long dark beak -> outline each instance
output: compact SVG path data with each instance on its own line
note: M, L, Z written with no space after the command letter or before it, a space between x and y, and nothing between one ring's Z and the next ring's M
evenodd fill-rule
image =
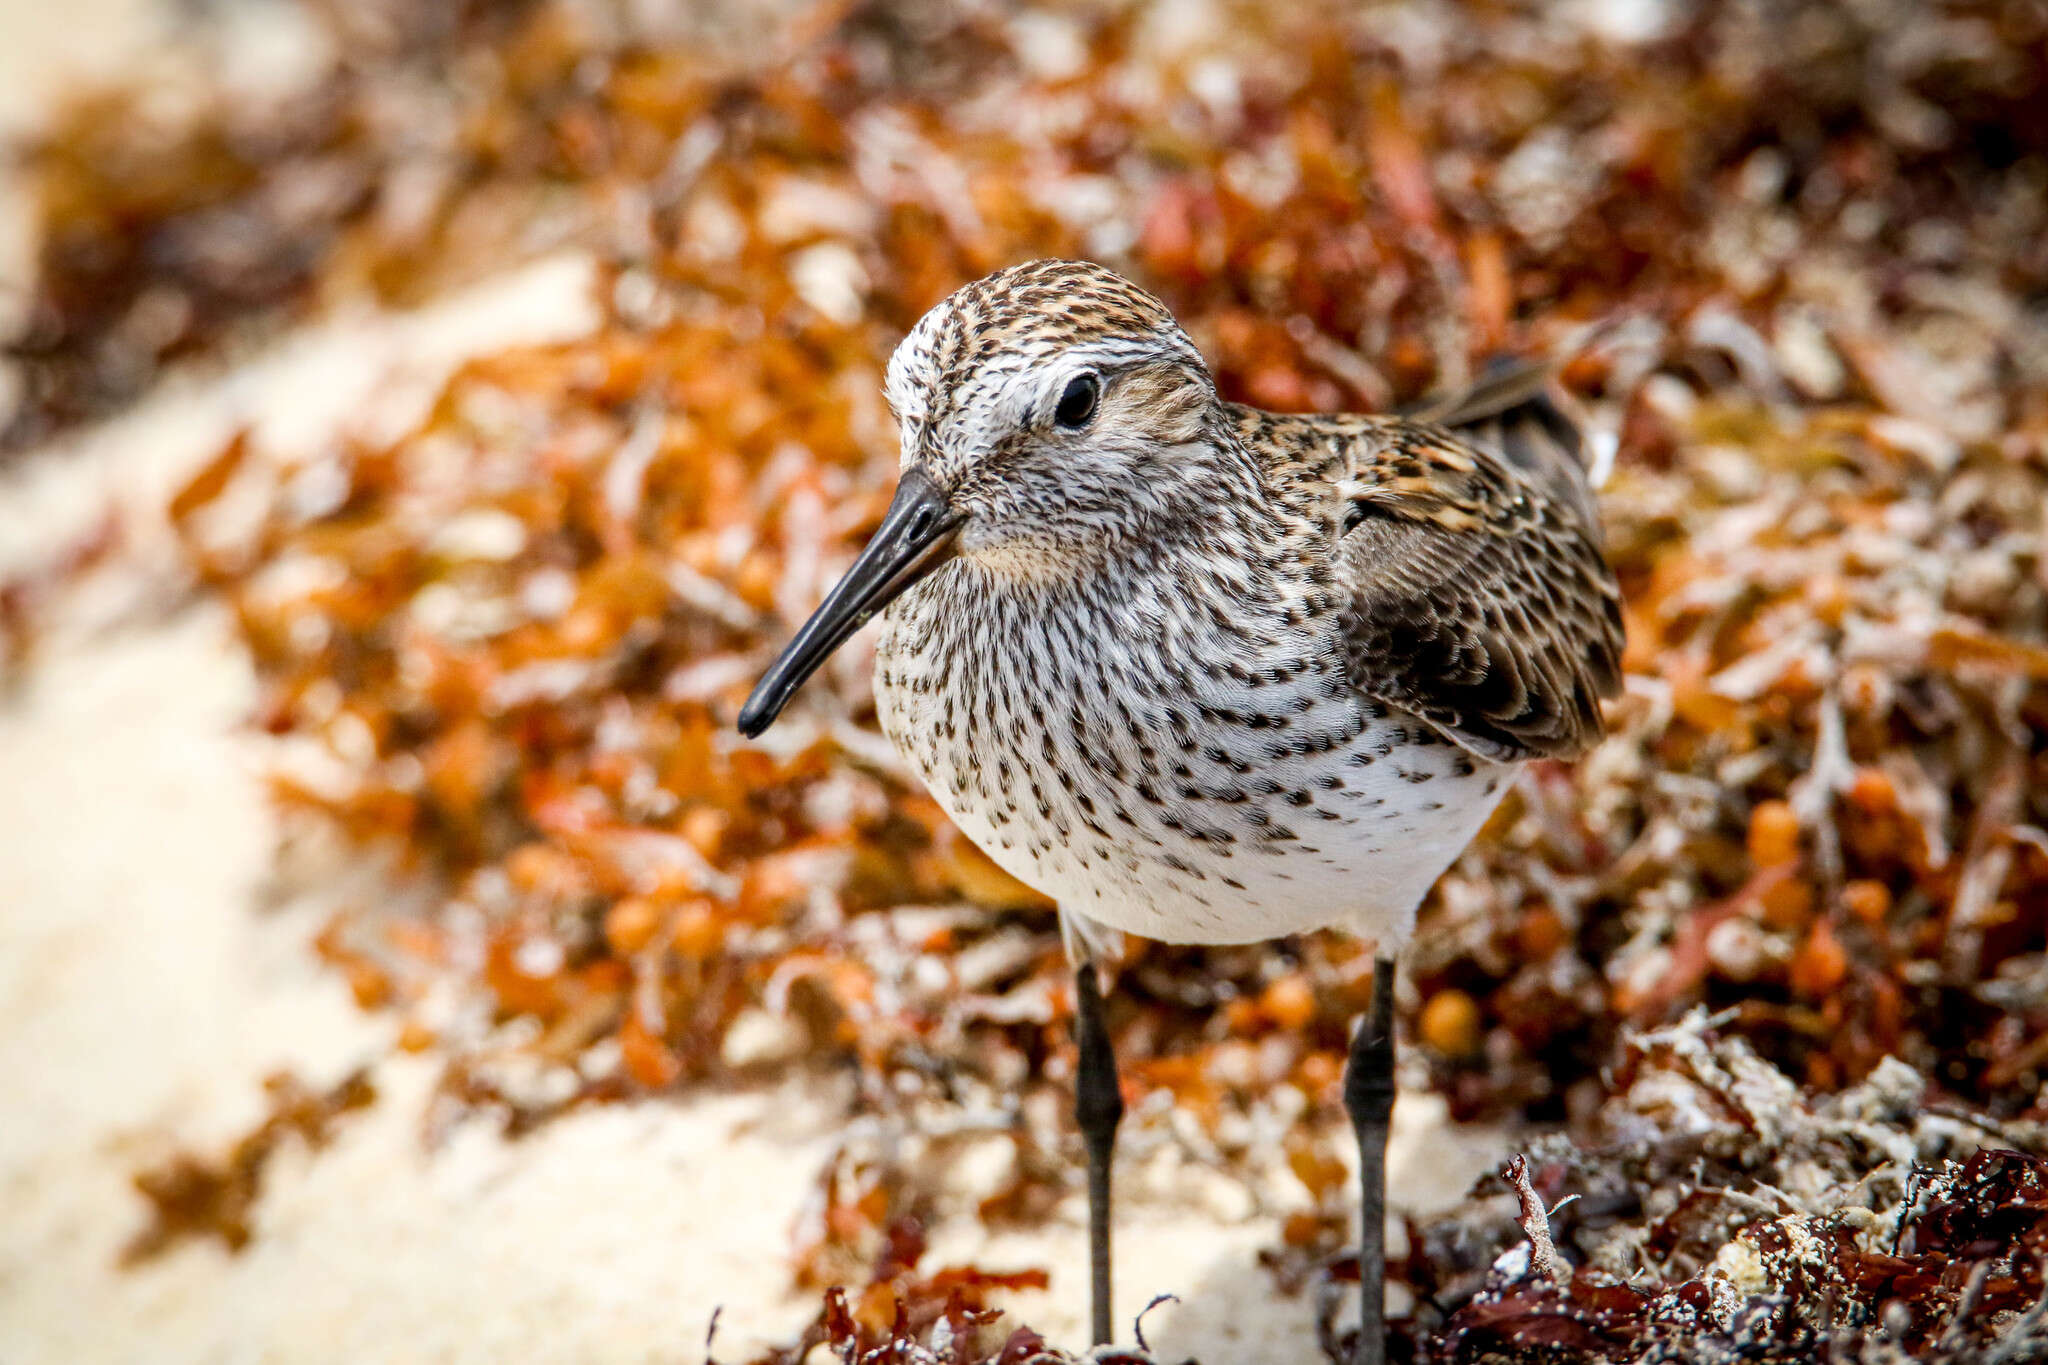
M952 557L953 542L964 517L951 508L943 492L924 474L913 468L904 472L881 524L861 554L790 643L763 674L739 714L738 729L749 738L757 737L772 725L798 689L836 649L899 595Z

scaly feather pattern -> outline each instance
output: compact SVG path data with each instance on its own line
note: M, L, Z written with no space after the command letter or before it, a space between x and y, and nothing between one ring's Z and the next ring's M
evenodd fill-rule
M1271 453L1274 481L1327 479L1347 505L1345 531L1330 566L1347 600L1340 619L1352 681L1367 695L1421 716L1473 751L1497 760L1576 756L1601 736L1600 700L1618 692L1622 626L1618 588L1599 550L1575 432L1539 392L1498 411L1479 410L1482 434L1469 435L1409 418L1287 416L1235 408L1238 431L1247 448ZM1526 467L1509 458L1509 449L1525 451Z

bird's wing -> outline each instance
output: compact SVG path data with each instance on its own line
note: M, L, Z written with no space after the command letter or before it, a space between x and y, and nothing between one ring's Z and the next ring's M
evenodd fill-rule
M1398 416L1454 431L1466 440L1504 456L1513 466L1571 506L1598 537L1598 511L1588 479L1588 451L1579 425L1552 399L1551 387L1556 365L1502 356L1488 362L1473 385L1401 409Z
M1473 752L1498 760L1578 755L1604 733L1598 700L1618 693L1623 632L1618 587L1601 551L1576 428L1542 396L1540 383L1533 393L1444 408L1439 422L1400 417L1246 416L1265 440L1316 457L1293 468L1338 493L1345 527L1334 557L1343 639L1352 682L1365 696L1424 718Z

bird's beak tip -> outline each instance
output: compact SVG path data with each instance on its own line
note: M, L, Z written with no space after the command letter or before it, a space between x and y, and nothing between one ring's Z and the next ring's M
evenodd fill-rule
M835 649L886 605L950 557L953 539L964 518L949 509L943 492L918 469L905 470L887 513L868 545L798 633L764 672L737 716L737 728L744 737L755 739L772 726L796 691Z
M762 695L759 689L742 706L736 721L736 728L741 735L749 740L757 739L771 727L779 717L781 707Z

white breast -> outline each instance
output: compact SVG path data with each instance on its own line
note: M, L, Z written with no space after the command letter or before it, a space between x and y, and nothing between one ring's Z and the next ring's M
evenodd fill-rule
M1393 951L1409 937L1417 904L1486 820L1504 791L1513 767L1475 758L1414 717L1380 708L1316 675L1253 693L1200 680L1145 675L1120 650L1091 639L1033 651L1027 643L1060 637L984 609L970 633L942 640L957 614L930 600L891 619L877 648L877 701L884 730L920 773L955 823L1000 865L1084 920L1172 943L1247 943L1328 926L1344 927ZM1241 723L1255 705L1264 711L1256 728ZM1188 701L1206 685L1208 710Z

